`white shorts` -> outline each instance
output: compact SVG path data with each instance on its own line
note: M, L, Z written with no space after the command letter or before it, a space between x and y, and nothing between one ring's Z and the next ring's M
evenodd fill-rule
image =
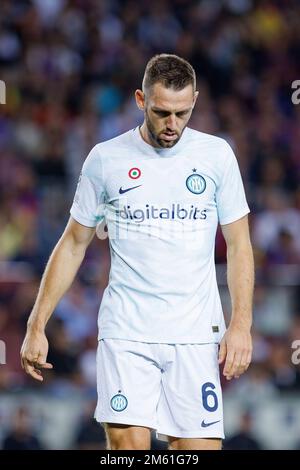
M115 339L100 339L97 354L97 379L98 401L94 417L101 423L114 423L149 427L157 431L157 439L166 440L166 436L170 436L182 438L224 438L222 396L219 377L218 354L218 344L177 344L145 343Z

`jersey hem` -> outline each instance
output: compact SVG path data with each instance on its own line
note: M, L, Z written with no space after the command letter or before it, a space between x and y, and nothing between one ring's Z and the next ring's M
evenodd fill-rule
M220 225L224 225L235 222L236 221L243 217L249 213L250 213L250 209L248 208L249 209L244 209L244 210L230 217L228 217L219 221Z
M102 424L108 423L121 424L136 426L140 426L147 427L151 429L156 431L158 426L153 423L151 423L146 420L142 420L131 418L123 418L116 416L107 416L95 413L94 417L96 421Z
M218 344L220 343L220 339L210 339L206 340L192 339L183 340L179 338L166 339L161 339L145 338L141 339L141 338L120 337L113 335L101 335L99 336L98 337L98 341L109 339L121 340L126 341L130 341L142 343L161 344L204 344Z
M187 432L175 429L163 430L158 430L157 428L156 432L156 436L158 440L164 441L168 441L167 436L181 438L211 438L224 439L225 437L224 432L221 430L214 430L216 431L202 429L198 431L190 431L192 432L187 431Z
M73 211L75 210L70 210L70 213L71 215L74 219L75 220L81 224L90 228L95 228L98 222L92 221L81 216L77 216L79 215Z

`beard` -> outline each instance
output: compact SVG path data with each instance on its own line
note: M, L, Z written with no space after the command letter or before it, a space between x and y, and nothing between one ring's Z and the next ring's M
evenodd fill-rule
M177 134L177 138L173 140L169 141L165 140L160 137L160 135L164 133L165 131L158 133L155 130L155 128L149 117L147 113L147 111L145 111L145 119L147 127L148 133L148 135L150 139L153 143L155 147L166 148L170 148L174 146L180 139L183 131L184 129L182 130L180 134L176 133Z

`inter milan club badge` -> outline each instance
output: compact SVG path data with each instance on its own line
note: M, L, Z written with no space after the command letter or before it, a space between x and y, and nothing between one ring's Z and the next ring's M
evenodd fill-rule
M206 188L206 182L203 176L200 175L195 172L197 171L194 167L193 171L193 174L189 175L186 180L186 185L188 190L194 194L200 194L204 192Z
M127 399L123 394L119 393L112 397L110 404L112 409L118 412L120 412L126 409L128 403Z
M135 167L129 170L128 175L131 179L138 179L141 175L141 170L139 168Z

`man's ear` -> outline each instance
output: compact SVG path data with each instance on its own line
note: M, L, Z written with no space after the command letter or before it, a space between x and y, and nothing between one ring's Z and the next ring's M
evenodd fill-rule
M198 90L197 92L196 90L194 94L193 109L195 105L199 94Z
M137 106L140 110L144 111L145 103L145 96L142 90L138 89L135 92L135 98Z

